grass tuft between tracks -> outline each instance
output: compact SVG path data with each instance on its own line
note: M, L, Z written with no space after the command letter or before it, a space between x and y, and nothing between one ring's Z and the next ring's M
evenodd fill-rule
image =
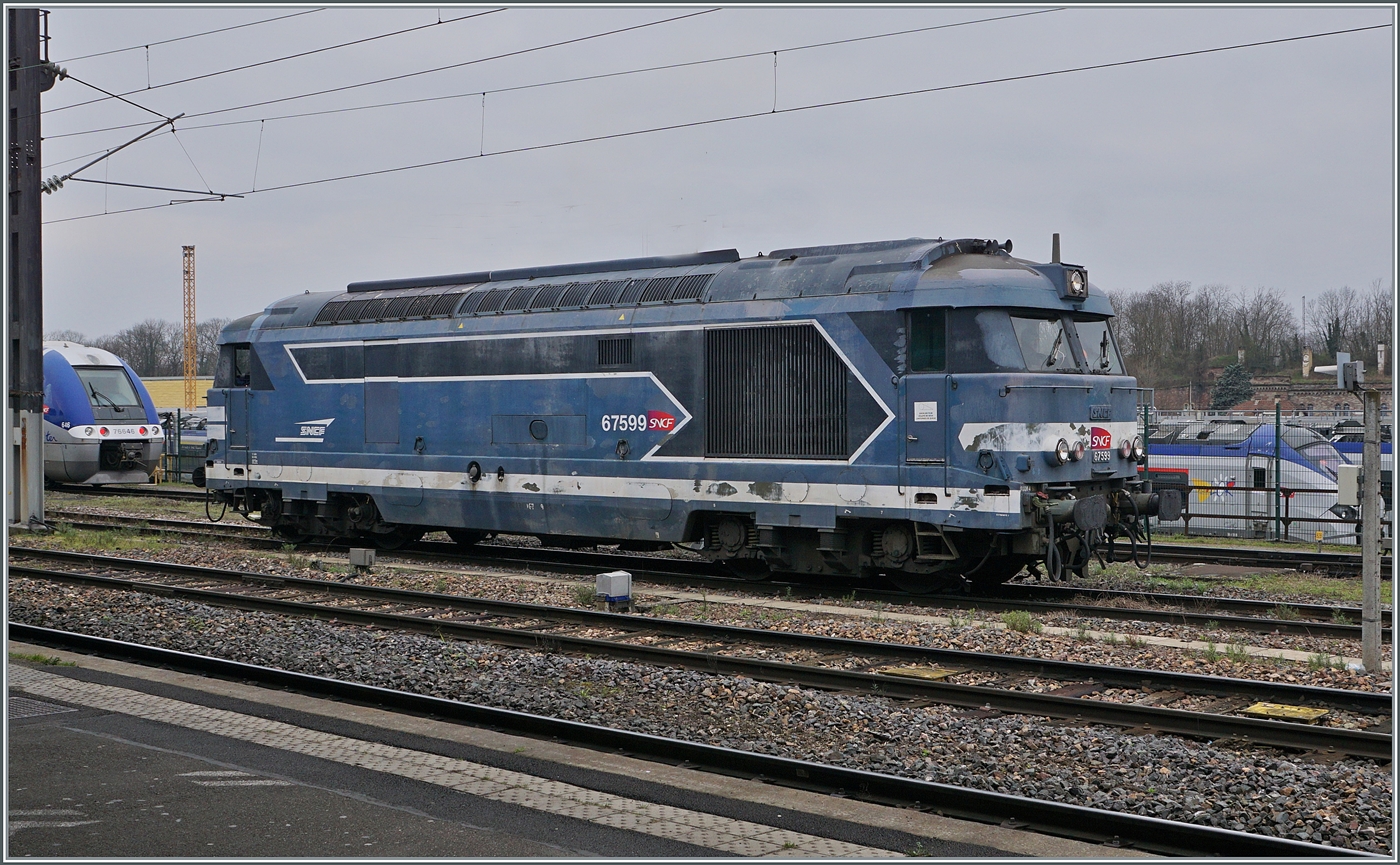
M56 523L50 535L35 535L26 538L26 542L39 541L38 545L58 549L112 552L144 551L151 552L170 548L174 543L161 535L142 534L138 528L102 530L77 529L66 523Z
M1001 619L1008 629L1024 633L1041 633L1044 626L1028 612L1017 610L1002 612Z
M11 660L24 661L53 666L64 666L75 667L78 665L74 662L64 660L55 656L51 656L35 653L29 654L14 652L9 652L8 655Z

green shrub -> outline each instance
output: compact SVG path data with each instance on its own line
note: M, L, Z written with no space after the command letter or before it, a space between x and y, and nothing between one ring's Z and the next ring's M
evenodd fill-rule
M1000 618L1007 628L1014 631L1025 633L1040 633L1043 629L1043 625L1028 612L1016 610L1004 612Z

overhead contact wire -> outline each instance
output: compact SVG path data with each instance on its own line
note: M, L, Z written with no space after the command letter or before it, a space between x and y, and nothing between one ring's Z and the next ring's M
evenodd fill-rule
M1386 28L1393 26L1386 24L1316 34L1206 49L1042 72L861 97L784 108L768 112L756 112L594 136L488 152L485 156L509 155L574 145L705 126L755 118L872 102L947 91L1090 71L1220 52ZM455 163L485 157L478 155L467 155L404 166L343 175L265 188L262 192L274 191Z
M188 77L152 86L149 80L149 53L147 54L148 74L148 84L147 88L128 91L124 96L196 81L273 64L379 40L435 27L445 23L452 23L504 11L504 7L450 19L445 22L439 21L332 45L235 67ZM105 101L100 98L83 102L75 103L41 111L40 114L48 114ZM107 95L120 98L116 93Z
M1062 11L1063 7L890 32L753 52L581 76L487 90L486 93L505 93L699 66L752 58L881 39ZM464 93L393 101L360 106L269 116L264 118L185 126L186 130L215 128L252 123L262 120L281 120L426 103L475 96L482 91L474 90ZM124 129L136 124L127 124L96 129L46 136L44 140L50 140ZM194 118L260 106L267 103L257 103L187 115Z
M419 163L297 182L256 190L262 193L310 186L451 164L494 156L515 154L662 132L701 127L742 120L893 99L919 95L1127 66L1159 61L1357 33L1390 28L1394 25L1382 24L1196 50L1012 76L817 103L766 112L755 112L610 134L593 136ZM91 218L104 214L89 214L48 221L55 223Z
M116 49L68 58L58 61L62 63L68 63L130 51L177 42L200 37L288 19L326 10L323 7L271 18L235 25L183 36L166 39L120 49Z
M243 105L203 112L198 116L208 116L357 89L465 67L495 60L522 55L674 22L718 11L718 7L664 19L588 35L448 65L410 72L369 81L251 103ZM92 103L88 102L46 110L42 114Z

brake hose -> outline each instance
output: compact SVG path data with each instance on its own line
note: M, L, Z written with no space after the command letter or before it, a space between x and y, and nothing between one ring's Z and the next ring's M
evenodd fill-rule
M1053 516L1047 508L1046 513L1047 523L1048 545L1044 561L1047 569L1047 575L1054 581L1059 581L1061 577L1061 567L1062 563L1057 546Z
M205 489L205 499L204 503L206 516L209 521L217 523L221 521L226 513L228 505L226 500L221 500L223 507L218 518L213 517L210 510L211 491L207 486Z
M1139 510L1133 495L1128 495L1129 500L1132 505L1134 519L1130 535L1132 542L1132 562L1141 570L1145 570L1150 563L1150 531L1146 538L1147 552L1147 561L1143 562L1139 560L1137 539L1139 527L1143 525Z
M995 548L997 539L1003 534L1000 532L994 532L990 541L987 551L977 565L972 569L961 576L965 579L975 574L986 564Z

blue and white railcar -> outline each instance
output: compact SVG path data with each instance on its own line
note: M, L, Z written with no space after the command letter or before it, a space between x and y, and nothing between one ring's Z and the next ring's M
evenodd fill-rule
M1035 559L1087 561L1087 549L1119 515L1160 505L1137 475L1136 382L1124 372L1108 323L1113 310L1080 266L1013 259L1008 240L910 240L780 250L744 261L733 251L350 284L346 291L296 294L225 327L209 407L207 478L215 495L291 539L319 536L360 537L391 547L441 527L464 544L494 533L533 534L549 542L683 545L737 568L857 576L881 572L921 586L950 580L999 583Z
M43 342L45 475L48 481L95 485L148 482L163 449L164 436L151 397L135 372L118 356L110 352L65 341Z
M1264 537L1272 535L1275 516L1276 484L1288 494L1287 510L1277 509L1291 519L1349 519L1355 516L1337 503L1337 468L1346 461L1334 445L1309 427L1299 424L1283 424L1275 477L1275 424L1252 419L1216 419L1161 425L1149 436L1150 456L1146 474L1157 489L1176 487L1185 495L1184 516L1189 516L1189 531L1193 534L1239 537ZM1291 524L1289 535L1295 539L1312 541L1319 529L1329 543L1355 543L1355 526L1347 523L1299 522ZM1184 520L1157 523L1165 531L1182 531Z

